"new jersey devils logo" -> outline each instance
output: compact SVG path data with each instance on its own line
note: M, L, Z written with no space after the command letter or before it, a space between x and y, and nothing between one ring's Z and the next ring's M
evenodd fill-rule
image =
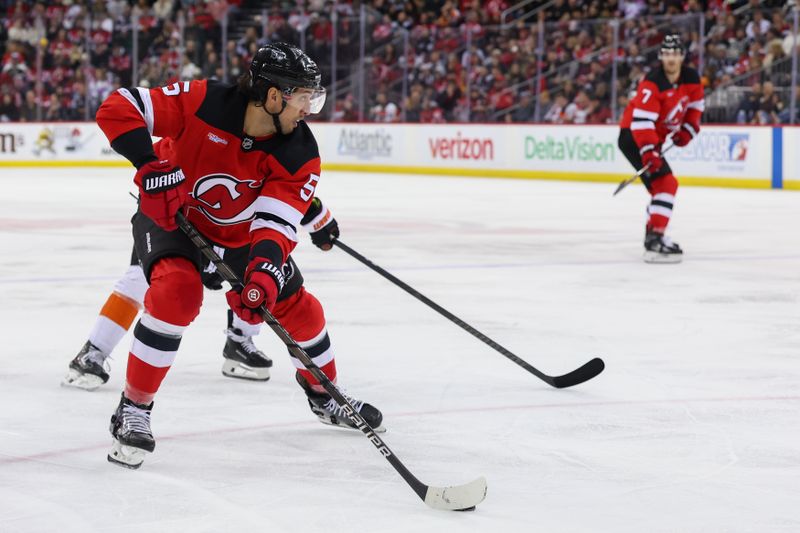
M250 192L261 187L253 180L239 180L233 176L226 174L214 174L202 177L195 184L191 196L198 202L197 209L216 224L223 225L229 225L252 220L255 214L255 202L259 195Z
M688 98L687 96L682 96L666 116L664 120L664 123L667 128L672 131L676 131L679 129L686 111L687 110Z

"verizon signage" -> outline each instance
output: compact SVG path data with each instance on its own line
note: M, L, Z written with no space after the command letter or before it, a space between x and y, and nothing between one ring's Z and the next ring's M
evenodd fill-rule
M432 159L451 160L463 160L490 161L494 160L494 142L492 138L488 137L470 137L463 135L461 131L457 131L454 137L442 137L428 138L428 143Z

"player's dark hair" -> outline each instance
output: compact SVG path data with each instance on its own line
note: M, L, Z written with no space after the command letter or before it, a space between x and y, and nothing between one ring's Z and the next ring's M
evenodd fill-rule
M237 82L237 86L238 92L246 97L250 101L263 103L270 87L279 87L275 84L262 79L258 79L253 82L251 73L247 71L240 76Z

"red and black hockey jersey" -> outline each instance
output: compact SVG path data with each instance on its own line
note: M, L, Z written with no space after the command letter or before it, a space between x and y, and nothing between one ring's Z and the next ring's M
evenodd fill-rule
M623 128L630 128L637 145L641 148L648 146L657 146L663 143L667 136L683 127L694 137L699 131L701 115L704 110L704 94L697 71L684 65L677 82L673 84L668 79L662 67L649 73L639 84L636 95L624 111L620 125Z
M168 159L183 169L189 191L186 212L188 219L208 238L225 247L241 247L247 245L272 251L255 254L282 263L297 244L297 228L312 199L320 173L320 158L317 144L308 126L301 121L290 135L277 134L264 138L252 138L243 133L243 123L248 100L232 85L204 80L176 83L167 87L151 89L139 88L120 89L108 97L97 112L96 120L115 149L127 157L137 166L155 158ZM150 135L162 137L154 146ZM277 257L276 243L283 257Z

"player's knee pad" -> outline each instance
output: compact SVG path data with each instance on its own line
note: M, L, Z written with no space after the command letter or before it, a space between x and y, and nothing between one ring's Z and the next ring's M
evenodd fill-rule
M650 191L652 195L663 193L674 195L676 194L678 187L678 182L672 173L668 173L656 179L653 179L650 185Z
M311 339L320 334L325 327L325 319L322 304L302 286L295 294L284 300L277 302L273 314L292 336L295 340L302 341Z
M148 285L141 266L137 265L131 265L122 277L115 283L113 291L137 303L141 306L143 304L144 296L148 288Z
M150 287L145 297L145 307L148 313L155 318L174 325L187 326L198 314L203 300L203 288L198 270L190 260L182 257L169 257L158 260L152 268L150 278Z

